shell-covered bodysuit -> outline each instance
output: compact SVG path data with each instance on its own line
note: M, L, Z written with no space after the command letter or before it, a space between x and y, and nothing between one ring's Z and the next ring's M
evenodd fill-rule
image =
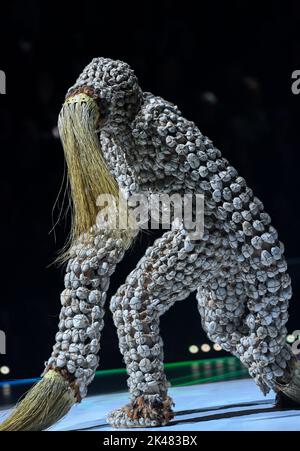
M159 333L159 317L178 300L183 300L195 291L202 323L209 339L239 358L264 393L276 388L276 381L284 379L292 354L285 342L288 304L291 297L291 284L283 254L284 248L261 201L256 197L244 180L207 137L203 136L194 123L184 118L176 106L149 93L143 93L133 72L126 63L97 57L84 70L68 94L85 87L91 88L100 101L104 119L98 131L102 150L109 169L126 195L142 192L174 194L197 193L204 195L204 234L201 240L193 241L183 225L167 231L148 248L144 256L112 298L110 304L119 338L119 345L129 375L128 384L131 395L131 404L111 413L108 419L115 426L152 426L164 424L172 417L171 400L167 395L168 385L163 368L163 343ZM82 399L97 367L100 335L103 325L104 305L110 276L125 252L121 239L117 240L110 236L109 230L100 231L96 231L88 243L79 240L73 247L66 273L59 327L54 348L46 369L55 368L72 375L78 387L78 399Z

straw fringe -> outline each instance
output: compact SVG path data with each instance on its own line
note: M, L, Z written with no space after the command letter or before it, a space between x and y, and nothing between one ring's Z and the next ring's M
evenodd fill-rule
M76 402L75 393L66 379L58 372L50 370L27 394L14 409L10 415L0 426L0 431L40 431L46 429L63 417Z
M93 98L85 94L78 94L67 99L63 106L59 116L58 126L67 164L72 202L72 225L69 239L58 260L64 262L71 256L69 251L73 244L82 235L88 235L90 229L96 224L99 211L97 204L97 198L102 194L108 194L113 196L118 204L119 200L119 187L116 181L109 171L102 153L97 133L100 117L98 105ZM128 233L128 245L132 240L132 231L115 229L114 233L117 240L121 236L126 239Z

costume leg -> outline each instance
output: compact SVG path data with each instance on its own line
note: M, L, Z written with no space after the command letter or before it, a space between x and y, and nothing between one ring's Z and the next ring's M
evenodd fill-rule
M293 362L291 350L285 343L288 302L291 296L290 278L286 272L286 264L282 256L282 250L274 245L272 250L277 259L271 258L266 261L265 245L263 251L257 251L249 258L244 258L239 254L234 254L229 266L224 266L216 278L210 281L207 289L198 288L197 298L203 326L211 340L221 345L223 349L230 352L240 358L241 362L247 366L250 374L265 395L271 388L277 391L279 384L287 384L291 379Z
M244 314L246 297L244 291L243 284L237 280L232 279L228 274L224 274L222 269L219 274L211 279L204 289L202 286L198 287L196 296L198 303L198 309L201 316L202 325L208 336L211 341L220 345L223 349L236 355L236 347L242 337L243 331L243 323L242 318Z
M205 248L204 240L194 246L182 230L176 230L165 233L160 239L156 240L153 246L147 249L145 256L139 262L136 269L128 276L125 284L121 286L111 301L111 308L118 333L120 350L124 357L129 377L128 384L131 395L131 401L129 405L111 412L108 417L109 423L116 427L143 427L164 425L173 417L172 406L172 401L167 395L168 383L164 372L163 361L163 341L159 334L159 317L171 307L176 301L185 299L197 287L200 273L203 272L203 252ZM208 264L216 265L215 260L209 259Z

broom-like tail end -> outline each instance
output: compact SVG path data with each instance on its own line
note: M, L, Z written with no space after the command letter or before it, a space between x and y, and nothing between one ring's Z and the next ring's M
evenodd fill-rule
M69 382L58 372L54 370L50 370L44 375L43 379L36 384L17 405L9 416L0 426L0 431L40 431L48 428L64 416L77 401L74 389L71 387Z

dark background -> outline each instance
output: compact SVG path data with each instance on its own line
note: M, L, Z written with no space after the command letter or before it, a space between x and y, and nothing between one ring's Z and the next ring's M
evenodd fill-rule
M209 136L231 162L263 201L285 245L294 289L289 330L300 329L298 295L300 291L299 264L300 247L299 226L299 125L300 97L291 93L291 73L300 67L300 34L299 27L300 1L186 1L179 3L167 0L148 2L106 2L58 3L29 0L20 2L11 1L6 6L1 3L0 30L0 68L7 74L7 94L0 96L1 202L1 274L0 284L1 304L0 327L7 335L7 354L0 357L0 365L7 365L12 369L9 378L37 376L50 353L58 321L60 291L63 287L63 268L50 266L68 233L68 219L62 219L53 233L48 234L60 213L61 200L51 215L64 172L64 162L62 148L56 134L56 121L66 90L95 55L125 60L133 67L143 88L176 103L186 117L195 121L203 133ZM191 344L202 344L205 340L194 297L176 305L162 318L162 331L165 342L165 360L172 361L220 355L215 353L190 355L187 348ZM100 355L100 368L120 367L122 362L118 349L116 334L108 308ZM114 292L154 237L145 234L121 264L111 282L110 295Z

